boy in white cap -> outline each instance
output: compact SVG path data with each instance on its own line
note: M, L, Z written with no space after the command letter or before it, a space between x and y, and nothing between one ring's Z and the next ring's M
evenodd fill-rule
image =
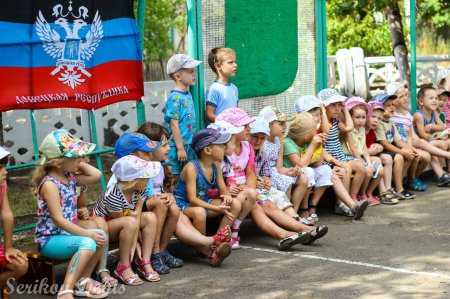
M307 112L311 114L314 118L314 122L318 124L319 132L326 132L329 130L330 126L327 120L327 117L325 107L319 98L313 95L306 95L298 98L294 105L294 110L298 115L298 113Z
M167 64L167 74L175 81L175 87L170 93L166 102L164 110L164 124L168 130L170 135L169 146L168 163L171 168L174 181L176 181L183 167L186 162L195 158L195 154L191 148L192 137L196 130L196 120L194 104L192 97L189 91L189 87L195 84L196 75L195 74L195 68L202 62L193 59L189 56L184 54L176 54L170 58Z

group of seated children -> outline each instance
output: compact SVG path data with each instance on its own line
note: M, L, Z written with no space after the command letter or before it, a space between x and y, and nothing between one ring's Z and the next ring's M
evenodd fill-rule
M208 61L217 78L207 93L206 108L207 128L198 131L193 100L188 88L195 83L195 68L201 63L184 54L175 55L168 61L167 72L176 84L169 95L164 110L164 126L149 122L144 124L134 132L121 135L115 145L116 160L105 192L99 196L91 212L87 209L86 190L88 185L97 184L102 174L85 159L93 151L96 145L78 139L63 129L55 130L45 137L40 147L41 159L32 179L38 204L36 234L36 242L42 255L51 259L70 260L58 298L71 298L78 296L104 298L120 282L132 286L161 280L160 276L184 265L182 260L172 255L167 248L173 234L182 242L192 247L214 267L219 266L232 251L240 247L240 228L243 221L249 216L260 230L278 241L278 250L287 250L298 244L308 245L327 235L328 227L320 224L317 207L329 186L333 189L336 199L335 211L339 214L360 219L369 205L393 204L416 197L411 191L425 191L428 185L419 177L430 165L437 177L438 186L450 186L450 142L448 138L446 110L449 92L442 88L423 87L418 94L419 111L413 115L409 114L408 87L395 82L369 102L357 97L346 98L333 89L324 89L316 95L301 96L294 105L295 115L290 119L274 107L264 107L256 117L250 117L244 110L237 107L238 89L228 80L237 72L236 55L232 49L216 48L211 51ZM8 153L0 148L0 196L1 214L4 225L5 244L0 253L0 261L6 270L0 276L1 284L9 277L20 277L27 270L27 257L12 247L12 215L6 195L5 166ZM112 274L106 267L110 241L119 244L119 259ZM217 227L207 227L208 218L217 218ZM212 230L216 232L211 236L206 233Z

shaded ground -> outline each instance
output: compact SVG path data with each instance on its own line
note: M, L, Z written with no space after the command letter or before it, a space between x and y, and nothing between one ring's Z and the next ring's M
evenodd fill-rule
M327 214L321 217L322 223L329 225L331 232L314 246L299 247L288 253L282 253L275 250L276 241L262 235L251 223L243 228L242 236L244 248L233 252L220 269L211 268L202 260L193 256L190 249L178 243L172 244L172 250L185 259L185 267L173 271L168 275L163 276L160 283L148 283L139 287L127 287L124 294L109 296L112 298L271 298L450 298L450 238L449 213L450 190L432 188L428 193L420 195L415 201L402 202L396 206L379 206L370 208L363 220L355 222L347 218ZM31 298L31 296L13 295L12 298ZM33 296L33 298L50 298L47 296Z

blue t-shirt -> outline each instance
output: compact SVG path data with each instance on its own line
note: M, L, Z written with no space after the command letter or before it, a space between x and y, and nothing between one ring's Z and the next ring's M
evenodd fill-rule
M187 91L172 90L167 99L164 110L164 124L168 130L170 135L169 146L175 146L175 143L170 125L170 120L178 120L179 124L179 127L182 139L185 145L190 145L192 141L192 138L196 130L196 120L195 113L194 104L191 93Z
M215 113L216 116L228 108L237 107L238 103L238 88L234 84L230 83L225 84L218 82L214 82L210 87L207 94L206 100L206 104L212 106L216 108Z

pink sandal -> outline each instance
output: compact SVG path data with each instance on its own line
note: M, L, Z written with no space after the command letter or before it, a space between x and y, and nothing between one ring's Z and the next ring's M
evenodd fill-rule
M149 259L145 259L147 260L137 260L135 261L136 269L141 276L142 277L146 280L150 282L158 282L161 280L159 274L155 271L146 272L145 267L147 265L151 265L151 263Z
M145 282L141 280L137 274L133 272L130 265L126 265L119 263L118 264L114 272L114 275L121 280L124 284L134 286L142 285ZM123 275L126 270L130 270L131 274L126 279Z

